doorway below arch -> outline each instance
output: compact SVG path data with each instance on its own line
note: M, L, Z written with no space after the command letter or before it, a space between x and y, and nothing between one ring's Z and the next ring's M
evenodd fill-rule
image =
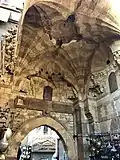
M17 156L19 160L21 160L21 158L28 157L27 159L30 160L64 160L68 160L67 149L65 145L65 143L61 136L59 136L59 134L50 127L46 125L42 125L44 126L41 126L32 130L23 140L19 148L18 156ZM28 150L29 152L26 151Z
M69 132L66 127L53 118L51 117L46 117L41 116L43 117L39 117L29 120L26 122L21 126L19 128L13 136L10 145L10 149L8 152L8 157L17 157L18 150L20 146L25 145L31 146L32 142L30 139L32 139L32 136L30 136L31 138L29 138L28 138L29 136L26 136L32 134L32 132L36 132L39 130L40 130L46 134L47 133L49 129L49 135L51 131L52 132L56 135L55 147L61 146L62 149L60 150L59 154L62 154L60 155L66 158L64 159L66 160L68 159L71 160L76 160L76 156L75 147L74 141L72 136ZM54 158L56 157L56 153L58 154L58 147L56 152L56 147L52 156L52 158ZM49 142L50 144L50 141L46 141ZM65 160L63 159L61 159L61 160ZM10 154L12 153L12 155ZM54 160L56 159L52 159ZM35 136L35 133L34 134ZM55 139L55 136L54 137ZM12 152L11 151L12 149Z

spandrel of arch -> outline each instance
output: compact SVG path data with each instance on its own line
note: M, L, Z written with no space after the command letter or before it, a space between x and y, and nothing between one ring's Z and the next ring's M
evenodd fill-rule
M118 88L116 76L114 72L111 72L108 79L109 84L110 92L111 93L115 92Z
M47 101L52 101L52 97L53 89L49 86L45 86L43 92L43 99Z

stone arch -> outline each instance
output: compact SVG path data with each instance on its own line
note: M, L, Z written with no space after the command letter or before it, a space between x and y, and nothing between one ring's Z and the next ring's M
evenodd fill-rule
M73 1L72 4L68 7L67 5L69 4L65 2L66 3L62 2L62 3L57 2L57 3L53 0L54 1L50 0L46 1L47 0L34 0L36 1L27 0L24 6L24 8L22 16L20 22L19 30L18 32L19 36L18 40L19 38L19 43L18 50L20 46L21 36L21 34L24 22L25 16L28 10L33 6L37 4L40 4L47 5L53 8L57 9L58 12L62 13L63 16L66 17L72 12L73 12L74 8ZM70 7L71 9L68 8Z
M61 1L60 3L59 1L57 2L53 0L36 0L30 1L32 0L27 0L24 10L23 18L24 20L24 17L29 8L34 5L39 3L44 4L46 4L50 6L50 7L57 8L58 11L63 12L61 13L65 16L69 14L67 13L71 13L74 9L75 5L74 6L74 1L73 3L72 1L70 6L68 6L69 4L63 1L64 2Z
M61 14L64 13L64 6L61 5L61 4L49 2L48 5L46 2L38 1L30 6L29 6L24 16L23 25L22 23L21 38L20 43L21 47L17 49L19 50L18 57L19 61L20 62L16 63L16 77L21 75L21 72L19 71L25 71L22 76L22 77L26 75L27 73L31 72L32 69L35 70L34 67L38 63L38 59L39 58L40 65L37 65L36 69L37 67L38 69L41 64L42 66L42 62L45 63L48 58L48 56L46 59L45 53L40 56L38 58L37 56L33 57L32 55L33 52L33 54L37 55L38 54L38 49L32 49L35 47L32 47L30 48L31 45L27 43L27 45L24 41L28 42L27 41L26 37L29 39L36 37L38 37L39 40L40 38L42 33L44 33L43 29L41 29L41 27L36 28L32 27L30 28L29 29L30 25L24 23L27 21L26 15L31 11L28 11L32 8L37 12L33 12L34 14L36 13L36 16L34 15L37 19L37 15L38 16L40 20L40 14L42 15L45 11L45 15L50 16L50 21L55 22L58 20L66 18L66 15L65 17ZM77 82L74 75L73 76L74 72L73 65L69 65L68 58L68 54L61 53L64 51L60 51L59 55L56 60L56 58L54 58L53 52L53 51L55 52L55 56L57 55L53 44L49 38L48 30L47 31L46 35L42 40L41 38L41 43L39 43L39 46L43 45L44 46L39 48L52 48L53 46L52 53L48 54L53 56L50 57L51 62L54 59L54 62L59 65L61 70L65 70L63 71L67 73L64 74L67 75L67 80L68 80L73 83L72 81L74 81L76 85L77 83ZM32 62L32 64L28 71L25 69L29 67L25 67L30 64L27 62ZM39 51L39 55L40 55L40 51L42 53L43 51L48 53L51 51L47 50L47 51L43 49ZM35 7L39 7L39 11L35 9L37 8ZM63 55L67 55L66 57L63 58ZM32 56L32 61L29 58ZM40 59L41 57L42 61L40 63ZM28 21L29 19L30 15L29 17L28 15ZM37 60L35 60L35 58L36 57L37 58ZM62 65L61 62L61 58L62 59ZM33 23L34 24L35 24L34 20ZM25 28L29 28L28 30ZM38 43L38 41L34 43ZM61 10L57 9L60 8ZM67 12L68 14L68 9ZM40 32L39 34L37 33ZM30 37L27 36L29 35ZM44 57L44 62L43 60ZM16 81L15 84L17 83ZM25 48L24 46L25 44ZM30 52L31 50L31 54ZM35 61L34 63L34 59ZM69 72L69 76L68 74ZM39 13L40 12L42 13ZM32 32L29 32L30 31ZM52 57L52 60L51 59ZM64 59L64 62L63 60Z
M58 121L56 121L58 120L51 117L45 116L41 116L43 117L37 117L33 119L31 119L27 121L21 126L19 128L13 136L10 143L10 151L8 151L8 156L16 157L17 151L18 148L20 143L29 132L34 129L41 126L46 125L53 129L53 130L57 132L60 137L61 138L62 138L64 146L66 146L69 158L72 160L76 160L76 154L75 150L74 141L72 135L71 136L69 132L68 132L66 127ZM12 149L12 153L11 151Z
M118 88L118 86L116 76L114 72L111 72L108 78L109 86L110 90L110 94L111 93L115 92Z

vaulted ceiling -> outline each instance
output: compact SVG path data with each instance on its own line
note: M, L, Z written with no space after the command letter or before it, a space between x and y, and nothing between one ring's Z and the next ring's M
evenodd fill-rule
M105 68L108 64L108 60L112 63L113 55L110 47L114 41L120 39L119 17L117 17L112 5L112 0L78 0L80 1L72 0L57 0L41 1L39 0L33 1L32 0L27 2L25 14L22 26L20 47L18 55L19 59L16 65L16 76L21 76L26 77L30 76L35 75L49 79L50 75L54 81L66 80L71 84L78 87L82 92L86 83L91 72L99 71Z

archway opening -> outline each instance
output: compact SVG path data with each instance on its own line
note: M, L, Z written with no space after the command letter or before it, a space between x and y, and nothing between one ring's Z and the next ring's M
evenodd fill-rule
M17 158L19 160L39 160L67 160L68 158L67 152L67 148L65 144L64 140L61 135L60 135L58 131L57 131L53 128L47 125L41 125L40 127L36 128L29 132L25 138L21 141L18 151Z

